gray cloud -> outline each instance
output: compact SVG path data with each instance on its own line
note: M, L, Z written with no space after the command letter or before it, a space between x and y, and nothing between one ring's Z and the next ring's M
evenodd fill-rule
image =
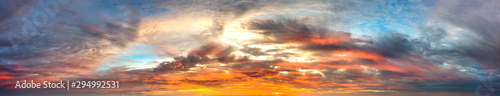
M2 15L0 15L0 24L2 24L3 25L5 21L18 15L22 14L28 10L29 10L30 7L28 6L32 6L34 3L38 3L31 0L20 0L22 1L16 0L5 0L7 1L2 1L1 0L0 5L3 5L1 9L0 7L0 13L2 13Z
M460 2L452 1L455 3L447 4L443 4L448 1L439 1L436 10L436 17L441 20L448 22L452 25L473 32L474 35L468 35L471 37L464 37L466 38L463 43L457 45L457 49L464 50L467 55L475 59L483 65L485 69L490 70L494 70L500 68L499 64L500 56L500 51L498 50L500 47L500 38L498 38L498 32L500 32L500 28L498 27L500 24L500 18L496 17L500 14L496 9L500 8L500 7L496 6L500 3L492 0L475 1L465 0ZM475 37L475 35L479 37ZM466 6L468 7L461 7Z
M0 42L0 65L9 65L13 64L27 68L28 72L20 73L15 77L36 78L46 78L57 76L67 76L96 70L98 65L115 54L109 50L114 48L119 49L126 47L127 44L137 39L137 27L139 26L140 18L137 8L130 6L124 10L129 13L128 18L121 21L115 20L111 20L117 18L100 18L98 14L90 14L83 11L77 11L62 5L57 5L59 9L53 9L58 11L54 17L46 17L47 21L38 21L30 18L38 13L29 13L30 10L42 10L37 3L33 5L29 3L24 6L17 6L13 3L10 8L14 8L19 7L19 9L5 9L8 15L17 15L28 18L27 22L20 18L6 16L1 18L7 18L10 24L8 29L4 29L0 34L1 37ZM97 24L89 23L94 21L85 20L89 18L99 20L106 23ZM33 23L44 23L44 25L32 25L34 28L29 25ZM46 14L45 11L37 11L41 14ZM76 18L78 19L65 21L67 18L71 19ZM15 68L11 70L18 70L21 68ZM29 30L22 29L27 27ZM56 2L52 4L60 4Z

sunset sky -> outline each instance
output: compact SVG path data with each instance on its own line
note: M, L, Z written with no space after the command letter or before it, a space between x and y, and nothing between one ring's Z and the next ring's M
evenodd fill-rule
M11 0L10 0L0 0L0 96L37 95L58 96L119 95L136 95L182 96L201 95L286 95L309 96L473 96L500 96L500 1L494 0ZM111 80L120 81L120 88L110 89L21 89L13 87L20 80L49 81L90 81Z

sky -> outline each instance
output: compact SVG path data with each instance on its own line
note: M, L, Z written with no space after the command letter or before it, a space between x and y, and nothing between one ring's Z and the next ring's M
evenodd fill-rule
M108 96L121 95L185 96L202 95L244 95L345 96L442 96L446 95L461 96L491 96L500 95L500 28L500 2L495 0L191 0L187 1L169 0L1 0L0 5L0 95L5 96L43 95L51 96L84 95L104 95ZM96 81L109 80L120 81L120 88L108 89L30 89L14 88L17 80L50 81L68 80L75 81Z

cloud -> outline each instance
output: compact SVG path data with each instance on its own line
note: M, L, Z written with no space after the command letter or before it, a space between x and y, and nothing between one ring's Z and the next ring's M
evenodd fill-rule
M350 33L342 32L328 32L328 30L319 28L310 27L300 23L298 23L302 21L298 21L291 19L284 19L280 20L264 20L260 21L260 20L251 21L250 25L248 26L250 30L262 31L264 31L259 33L268 36L273 37L272 39L267 41L273 41L273 39L277 40L279 42L288 42L288 43L292 42L310 43L315 44L328 45L341 43L345 41L350 39Z
M22 14L28 10L29 8L27 7L34 5L32 4L37 3L30 0L25 0L21 1L23 2L22 4L18 1L8 0L10 1L2 1L0 4L5 5L7 6L1 6L3 7L0 11L0 12L4 14L0 16L0 22L3 24L7 20L16 16Z
M446 1L433 2L429 1L418 2L410 1L388 1L380 2L355 0L353 1L244 1L182 1L122 2L94 3L81 1L60 7L61 11L43 27L37 27L34 33L23 33L22 19L13 16L17 15L30 16L34 14L16 14L2 15L1 20L14 23L7 28L1 28L0 36L9 39L0 39L0 74L1 86L10 86L8 82L22 78L87 80L120 80L130 89L114 89L109 92L135 93L128 90L135 90L146 95L187 94L231 95L320 94L346 93L407 92L452 92L472 90L479 84L474 76L487 76L485 69L497 70L498 39L494 37L498 31L494 9L496 2L482 1L465 3ZM128 62L133 60L115 59L129 47L155 47L150 50L161 59L155 68L130 69L130 65L116 66L106 65L109 69L97 70L101 63L114 59ZM22 12L27 11L10 7L0 12ZM103 13L89 14L103 9ZM36 8L30 5L25 8ZM136 66L142 65L135 61ZM427 19L426 14L432 15Z
M332 43L320 43L314 42L309 38L339 38L338 35L327 35L330 34L350 34L346 32L329 31L320 27L303 24L301 20L285 19L280 21L264 20L255 20L245 27L254 30L250 32L259 32L264 36L271 37L264 40L256 39L255 43L243 46L241 50L234 50L234 45L219 43L213 43L191 50L187 57L176 57L174 61L161 63L156 70L171 77L166 80L167 86L179 88L179 84L195 84L192 86L201 86L210 88L217 88L226 86L235 86L231 84L249 83L255 80L266 82L284 82L282 83L272 83L277 85L290 84L294 87L299 88L304 88L318 92L333 90L339 91L354 90L362 91L368 89L383 90L387 89L407 91L414 88L420 88L416 85L412 85L412 83L420 83L453 80L461 77L446 76L450 72L430 63L417 49L422 45L411 45L418 44L418 39L413 39L401 33L394 33L383 36L373 41L354 38L349 35L339 35L347 37L339 37L344 41ZM308 60L304 62L288 61L293 57L299 58L303 57L314 58L314 60ZM263 45L272 46L278 46L281 44L299 44L294 47L276 47L268 48L266 47L258 48ZM273 57L268 59L251 58L260 56L268 56ZM299 53L287 52L283 50L297 50ZM244 58L243 60L235 59L238 55ZM288 56L281 56L275 54L285 54L290 53ZM259 54L266 52L276 52L271 54ZM224 76L224 74L230 74L233 76ZM208 75L209 74L218 74L218 76ZM260 42L262 41L273 41L271 42ZM366 43L360 45L355 43ZM312 30L322 30L320 31L310 31ZM244 53L248 54L239 54L239 52ZM187 89L182 87L180 90Z
M10 66L14 65L19 67L5 67L10 70L20 70L19 68L26 71L13 73L17 77L6 80L2 80L2 83L9 82L23 78L26 79L57 79L72 78L82 76L89 76L89 73L96 70L98 65L116 54L112 52L114 48L119 50L127 46L127 44L137 39L137 29L139 25L140 19L137 8L130 6L123 10L130 13L127 18L121 21L115 20L117 18L99 18L101 23L97 24L89 23L93 20L87 20L84 18L97 18L101 14L81 15L84 14L90 14L83 11L75 11L56 2L49 3L59 7L54 9L60 13L55 13L54 17L47 16L45 21L38 21L31 18L35 16L49 14L44 11L38 11L42 5L34 4L28 4L13 13L8 9L4 9L10 12L8 15L20 15L17 17L9 17L7 21L13 24L7 29L2 31L0 35L2 39L0 49L0 65L5 66ZM43 26L34 24L35 23L43 23ZM34 10L38 10L33 13L28 12ZM28 17L28 21L24 20L24 17ZM65 21L65 19L74 19L76 20L69 20Z
M461 28L468 31L468 32L472 32L473 35L466 39L465 40L467 43L458 44L459 49L464 50L467 55L472 57L482 64L484 69L490 70L494 70L499 68L498 64L499 60L500 56L498 55L499 51L495 49L500 48L499 43L500 39L496 37L500 29L496 27L499 23L500 19L494 16L500 14L494 10L497 8L498 2L493 1L489 0L484 1L471 1L455 2L451 4L442 4L447 1L438 2L439 6L436 9L436 18L443 21L448 22L453 26ZM468 6L466 7L458 7L460 6Z

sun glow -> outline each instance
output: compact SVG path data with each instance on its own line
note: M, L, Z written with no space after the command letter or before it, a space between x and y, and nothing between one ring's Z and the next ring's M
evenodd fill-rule
M224 31L223 38L230 40L239 40L237 41L246 40L259 38L261 37L257 34L249 31L249 30L242 28L240 22L233 22L224 26Z

